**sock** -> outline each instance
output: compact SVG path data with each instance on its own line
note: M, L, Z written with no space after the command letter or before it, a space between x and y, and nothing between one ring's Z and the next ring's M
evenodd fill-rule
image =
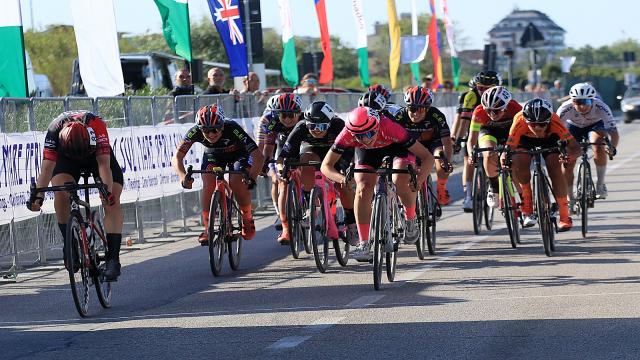
M58 223L58 226L62 235L63 241L64 244L64 239L66 238L67 224L62 224Z
M277 201L273 201L273 206L277 216L278 214L279 216L279 210L278 206Z
M206 232L208 231L209 219L209 211L207 210L203 210L202 213L203 223L204 227L204 231Z
M405 215L407 220L412 220L416 218L416 208L415 204L412 206L405 206Z
M368 223L366 224L357 224L359 235L359 237L360 243L367 242L368 242L369 238L369 230L370 224Z
M240 207L240 211L242 215L243 218L246 218L251 219L252 217L252 206L250 202L249 204L241 206Z
M438 179L437 182L437 187L440 189L446 190L446 186L448 181L448 178L444 179Z
M568 201L566 196L560 196L555 198L558 205L560 219L561 221L569 218L569 214Z
M352 209L343 209L344 211L344 218L345 224L350 225L348 224L353 224L355 223L355 219L354 210Z
M472 182L466 182L465 185L465 195L467 198L471 198L472 196Z
M598 186L602 186L604 183L606 170L606 166L596 166L597 178L597 184Z
M497 175L496 177L493 177L489 178L490 186L491 189L494 194L497 194L499 191L499 183Z
M119 261L119 254L121 246L122 236L121 234L111 233L107 233L106 238L108 246L108 252L106 255L106 260L114 259Z

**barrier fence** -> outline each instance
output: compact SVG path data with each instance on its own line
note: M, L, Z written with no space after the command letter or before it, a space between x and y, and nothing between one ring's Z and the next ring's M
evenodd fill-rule
M0 172L0 267L9 268L5 273L14 276L24 265L44 265L50 257L60 258L62 242L54 212L52 194L48 194L41 213L29 212L24 205L29 197L29 185L38 176L44 136L51 121L64 110L90 110L99 115L107 122L111 144L126 177L122 199L125 222L123 238L130 238L137 243L160 240L171 233L198 230L200 209L199 190L201 183L196 182L193 190L182 190L170 163L177 144L194 121L195 112L203 105L217 103L229 117L239 122L251 136L254 132L268 97L241 94L238 98L232 95L164 96L142 97L138 96L89 98L83 97L47 98L0 98L0 146L3 162ZM304 107L314 100L323 100L332 105L337 113L346 113L356 106L360 93L327 93L314 96L302 96ZM269 180L260 177L253 195L255 212L273 212ZM433 104L444 112L450 125L454 119L459 93L437 93ZM194 146L187 157L187 162L197 167L202 150L200 146ZM532 94L513 94L520 103L530 98ZM394 103L403 104L402 94L394 94ZM91 203L100 204L98 198L94 195Z

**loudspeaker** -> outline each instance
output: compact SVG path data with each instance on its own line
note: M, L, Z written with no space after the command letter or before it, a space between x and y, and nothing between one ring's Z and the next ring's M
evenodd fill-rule
M302 62L300 70L301 70L300 74L301 78L305 73L313 73L319 76L320 69L324 56L322 52L306 52L302 54Z

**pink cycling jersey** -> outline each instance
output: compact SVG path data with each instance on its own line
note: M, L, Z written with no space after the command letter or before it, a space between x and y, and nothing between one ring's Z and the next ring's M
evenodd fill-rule
M332 150L337 153L342 153L344 150L353 148L368 149L374 149L386 147L395 144L400 144L407 148L413 145L415 141L406 130L399 124L389 119L383 115L380 115L381 120L380 121L378 133L375 140L370 144L366 145L361 143L356 140L352 133L345 128L338 134L332 147Z

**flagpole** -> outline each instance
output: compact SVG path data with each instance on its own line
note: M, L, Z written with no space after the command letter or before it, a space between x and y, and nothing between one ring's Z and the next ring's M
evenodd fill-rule
M250 18L250 11L249 6L250 8L249 0L243 0L244 7L245 25L245 34L246 54L248 69L252 69L253 65L252 46Z
M26 97L28 98L30 94L29 92L28 81L27 67L26 60L26 54L25 56L26 49L24 39L24 30L23 25L21 25L20 28L20 32L21 46L23 50L21 55L24 71L25 96ZM20 23L22 24L22 18L20 6L20 1L18 1L19 6L18 7L18 12L20 16Z
M187 3L186 9L187 17L188 30L189 44L189 49L190 61L188 61L189 65L189 71L191 74L193 70L192 68L193 58L191 42L190 20L189 10L188 1Z

